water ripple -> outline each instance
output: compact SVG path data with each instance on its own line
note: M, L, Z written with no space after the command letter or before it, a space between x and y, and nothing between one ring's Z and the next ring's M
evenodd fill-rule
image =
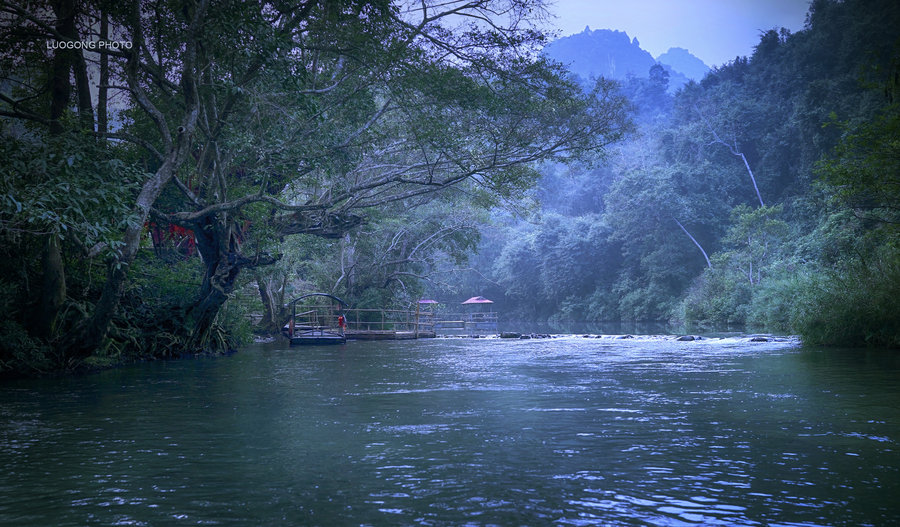
M525 341L442 339L413 342L354 343L340 348L291 349L262 345L227 358L142 365L69 380L27 382L0 387L0 495L0 525L348 525L821 525L887 525L900 522L900 505L883 498L900 490L898 361L800 349L792 342L749 343L736 339L678 343L664 339L568 338Z

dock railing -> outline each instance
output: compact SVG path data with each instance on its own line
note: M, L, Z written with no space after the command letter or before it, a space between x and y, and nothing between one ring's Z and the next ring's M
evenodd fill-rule
M434 336L434 314L427 311L417 311L393 309L363 309L347 309L343 311L347 325L346 332L349 337L362 338L387 338L392 336L396 338L425 338Z
M496 332L498 327L499 315L495 312L474 312L472 313L440 313L436 315L435 326L436 331L449 332L456 332L460 331L469 332Z
M345 316L345 332L348 337L362 339L401 338L426 338L433 337L440 333L446 334L471 333L489 333L498 331L498 312L446 313L439 313L426 309L409 310L395 309L369 309L359 308L339 309L328 306L304 306L303 311L297 311L296 327L338 328L338 316Z

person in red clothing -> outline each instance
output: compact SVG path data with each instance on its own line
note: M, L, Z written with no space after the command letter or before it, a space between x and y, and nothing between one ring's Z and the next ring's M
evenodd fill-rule
M337 321L339 329L341 336L344 336L344 332L346 324L346 321L344 316L343 315L339 315Z

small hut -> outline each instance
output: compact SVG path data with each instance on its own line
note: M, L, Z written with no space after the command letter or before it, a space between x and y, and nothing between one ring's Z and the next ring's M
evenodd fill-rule
M476 296L462 302L463 306L472 306L472 311L466 312L466 325L467 329L483 330L488 331L497 331L498 315L488 307L495 302L480 296Z
M481 296L476 296L470 298L462 303L462 305L474 305L483 306L488 304L492 304L494 302Z

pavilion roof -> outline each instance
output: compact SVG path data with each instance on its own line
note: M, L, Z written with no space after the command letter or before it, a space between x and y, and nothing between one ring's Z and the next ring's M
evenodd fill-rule
M462 305L475 304L492 304L492 301L481 296L477 296L470 298L462 303Z

